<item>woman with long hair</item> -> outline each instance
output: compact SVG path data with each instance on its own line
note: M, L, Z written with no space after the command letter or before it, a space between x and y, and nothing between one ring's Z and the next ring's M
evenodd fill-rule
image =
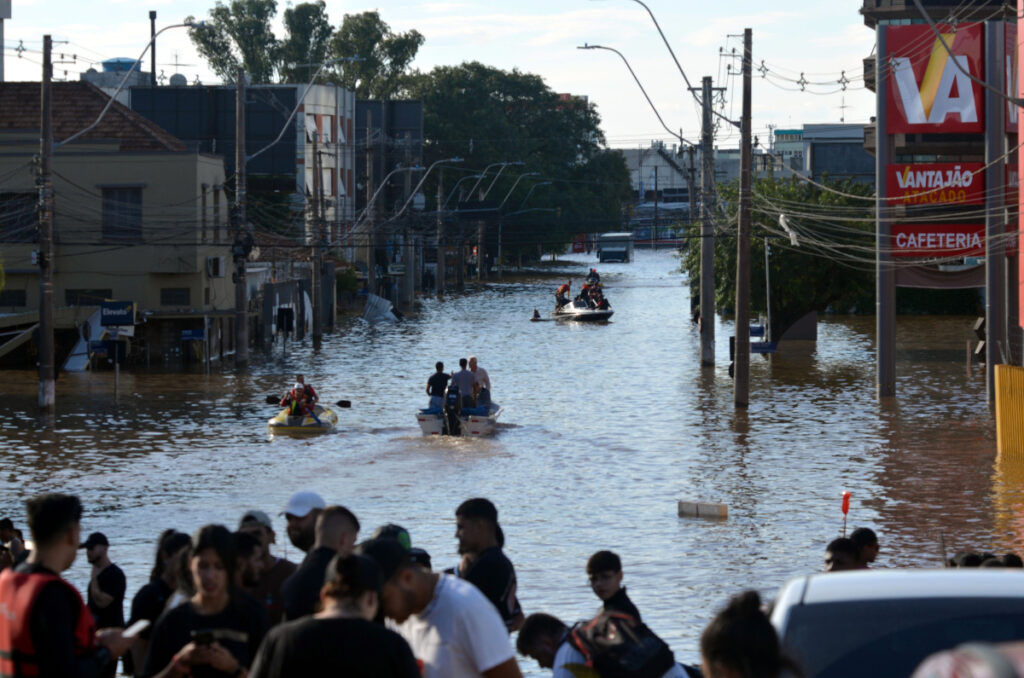
M187 549L190 543L188 535L173 529L163 530L159 538L155 559L149 582L139 589L132 601L128 627L137 621L144 620L155 623L165 609L167 601L173 593L177 582L176 564L181 552ZM151 628L141 632L138 639L131 647L132 675L139 673L144 663L152 630Z
M380 569L374 559L361 555L352 554L345 556L336 556L328 565L325 584L321 591L322 610L317 614L280 625L270 631L260 648L252 667L250 678L284 678L290 676L342 676L346 678L419 678L420 674L411 650L405 640L396 633L373 621L379 609L382 580Z
M236 589L234 585L235 556L231 531L221 525L206 525L195 533L188 551L188 566L195 592L187 602L168 610L160 617L153 631L142 677L174 678L189 676L196 678L244 678L267 627L266 614L261 605Z

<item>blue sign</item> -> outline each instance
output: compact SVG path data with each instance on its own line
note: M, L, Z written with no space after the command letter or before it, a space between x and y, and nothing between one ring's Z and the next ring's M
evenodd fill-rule
M193 340L197 340L201 341L205 339L205 329L188 329L186 330L182 330L181 335L181 341Z
M134 302L128 301L102 301L100 308L100 322L101 326L110 326L131 325L135 324Z
M117 340L93 340L89 342L89 349L94 357L111 359L116 357L116 362L124 365L127 353L127 347L125 343Z

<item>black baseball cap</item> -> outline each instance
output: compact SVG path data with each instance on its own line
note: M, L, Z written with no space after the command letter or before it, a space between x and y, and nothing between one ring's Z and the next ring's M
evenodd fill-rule
M367 556L376 562L380 570L383 582L389 581L399 570L412 564L412 560L408 550L395 539L391 538L378 538L365 541L357 546L356 551L359 555Z
M96 532L91 534L87 537L86 541L81 543L79 548L84 548L88 549L98 545L110 546L107 537L102 533Z

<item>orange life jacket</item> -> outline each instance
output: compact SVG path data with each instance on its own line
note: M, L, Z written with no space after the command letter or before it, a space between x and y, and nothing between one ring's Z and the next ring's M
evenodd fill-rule
M73 634L75 655L83 655L95 649L95 622L80 593L68 582L59 576L47 573L19 573L9 568L0 573L0 678L31 678L39 675L38 659L31 636L30 621L33 607L43 587L55 581L73 593L79 607L77 624Z

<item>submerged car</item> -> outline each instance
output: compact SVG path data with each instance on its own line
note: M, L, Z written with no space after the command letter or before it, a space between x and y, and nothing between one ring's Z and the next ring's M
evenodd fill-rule
M993 643L1024 639L1024 569L974 568L934 570L866 570L809 575L790 580L777 595L771 616L785 654L803 668L803 678L863 678L867 676L910 676L918 665L931 654L970 642Z

